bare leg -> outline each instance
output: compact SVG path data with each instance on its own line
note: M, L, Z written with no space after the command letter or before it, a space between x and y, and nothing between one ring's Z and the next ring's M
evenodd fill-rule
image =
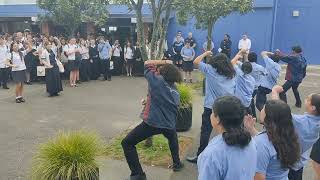
M312 165L315 173L315 180L320 180L320 164L314 161L312 161Z
M18 83L16 84L15 93L16 97L19 97L20 95L20 83Z
M24 87L23 83L21 83L20 88L20 96L23 97L23 91Z
M69 78L70 86L73 86L73 71L70 71L70 77Z

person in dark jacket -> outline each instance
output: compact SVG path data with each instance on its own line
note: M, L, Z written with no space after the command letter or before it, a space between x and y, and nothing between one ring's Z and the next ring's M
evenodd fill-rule
M97 47L96 43L94 39L91 39L90 42L89 50L89 54L91 66L91 75L90 73L91 80L97 80L99 78L100 74L99 67L100 67L99 52L97 48Z
M173 162L172 168L174 171L178 171L182 169L183 165L180 160L179 155L179 148L176 130L176 118L178 110L178 106L180 103L180 96L175 86L175 82L181 82L182 78L178 69L172 63L172 61L164 60L152 60L145 62L145 77L148 82L148 94L146 103L143 114L142 113L143 122L133 129L122 141L122 145L127 162L131 171L130 180L146 180L146 176L140 164L136 148L136 144L156 134L163 134L168 140ZM162 65L157 70L156 65Z
M226 54L229 59L231 57L231 53L232 41L230 40L230 36L227 34L225 34L224 39L221 43L220 46L221 50L221 54L222 53Z
M307 65L306 60L303 56L302 53L302 48L299 46L295 46L293 47L292 48L292 53L288 55L287 55L278 50L276 54L279 56L280 60L288 64L287 66L285 79L286 81L283 86L282 86L284 90L280 95L280 99L286 102L287 102L286 92L291 88L292 88L296 101L295 107L301 108L301 104L302 104L298 88L303 79L305 78L306 74L306 69Z

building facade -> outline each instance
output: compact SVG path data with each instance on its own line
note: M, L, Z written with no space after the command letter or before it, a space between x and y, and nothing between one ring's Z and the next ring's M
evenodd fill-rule
M291 46L296 45L301 45L309 64L320 64L320 61L317 57L316 43L320 41L320 36L317 36L317 32L320 32L320 21L317 19L320 18L320 0L255 0L253 11L245 15L241 15L237 13L233 13L225 18L220 18L215 25L212 37L217 51L225 33L230 35L233 42L232 48L235 55L239 40L244 32L248 33L252 43L252 50L258 53L263 50L273 51L279 49L290 52ZM12 32L26 28L30 28L34 31L39 31L48 34L58 30L49 23L39 24L35 22L37 15L45 12L36 5L36 0L19 0L19 4L9 0L0 0L0 31L8 32ZM121 5L111 5L107 8L110 13L110 17L104 29L98 29L98 31L103 30L108 33L113 37L124 39L129 34L131 38L135 36L136 32L135 21L135 14L125 6ZM185 26L179 25L174 15L170 20L167 40L170 48L177 31L182 31L183 35L187 36L188 32L193 32L198 45L196 49L197 54L200 54L202 45L205 41L208 31L195 28L195 19L190 19ZM146 37L150 31L152 24L152 16L151 11L146 4L143 8L143 14L145 26ZM88 33L97 31L91 23L82 25L82 29Z

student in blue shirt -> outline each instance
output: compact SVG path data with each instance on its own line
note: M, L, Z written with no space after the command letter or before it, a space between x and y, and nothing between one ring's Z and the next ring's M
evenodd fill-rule
M252 71L252 66L250 62L246 62L242 63L238 60L242 59L243 55L240 54L242 53L246 53L246 51L241 52L241 50L239 53L241 57L242 58L234 58L231 62L234 66L236 73L236 81L235 92L235 96L239 98L244 106L246 107L246 110L248 114L252 114L250 106L252 98L252 95L254 91L255 84L255 80L250 74Z
M193 157L188 157L187 160L192 163L196 163L198 155L205 149L208 144L211 132L212 132L212 127L210 121L210 116L212 112L212 107L216 99L223 96L230 95L234 95L235 89L235 71L228 57L224 54L219 54L213 57L211 51L207 51L198 57L194 61L194 65L198 65L201 72L205 75L206 81L204 107L204 111L202 115L202 122L200 140L200 145L198 149L197 155ZM207 58L208 64L201 61L205 58Z
M164 60L152 60L145 62L145 77L148 82L148 94L143 114L142 113L143 122L133 129L122 141L122 145L127 162L131 171L130 180L146 180L146 176L140 164L136 148L136 144L154 135L163 134L168 140L173 162L172 168L174 172L182 169L183 165L180 160L179 155L179 148L176 130L176 119L178 110L178 106L180 102L180 96L175 85L176 82L181 82L182 78L179 69L172 64L172 61ZM157 69L156 65L162 65Z
M101 72L104 76L104 79L110 81L111 81L111 77L110 64L110 60L112 52L112 48L108 41L109 40L105 41L104 37L102 37L98 45L99 56L101 61Z
M289 180L302 180L303 171L303 167L305 166L309 159L310 151L312 147L316 142L319 138L320 126L320 94L310 94L305 101L305 107L306 113L303 115L298 115L294 114L292 115L293 119L293 123L296 131L298 135L301 148L301 155L299 161L290 169L289 176ZM284 91L283 87L279 86L274 86L272 93L272 99L280 99L278 95Z
M281 70L281 66L278 64L279 60L279 59L275 57L274 53L265 51L264 50L261 54L265 63L265 67L267 75L261 77L261 84L258 89L256 101L256 106L259 111L261 111L262 110L267 99L267 94L270 94L272 90L273 86L275 86L277 82L280 75Z
M284 102L280 100L270 100L266 102L266 103L260 114L260 122L264 124L264 130L259 134L255 128L254 129L255 119L250 117L245 118L245 126L248 131L254 136L254 140L256 144L257 152L258 156L257 161L255 180L288 180L289 167L291 167L299 160L300 156L300 147L297 135L292 121L292 117L290 107Z
M245 114L245 108L239 99L233 96L225 96L217 99L213 107L213 112L211 116L211 124L218 134L217 136L212 139L204 151L200 154L198 162L198 169L199 173L198 180L253 180L255 173L255 169L257 161L257 151L254 143L251 138L250 133L244 129L242 125Z
M188 78L190 83L192 83L192 72L194 68L193 64L194 56L195 58L195 53L194 48L191 47L191 44L189 40L185 40L185 46L182 48L181 53L182 58L183 56L183 61L182 68L184 72L184 82L187 82L187 78Z
M265 75L267 75L266 70L264 67L258 64L257 63L257 54L254 52L250 52L248 55L248 61L251 63L252 67L252 72L250 74L255 80L255 87L254 91L252 95L251 107L251 111L253 116L256 117L256 109L254 101L254 99L257 94L258 88L261 84L261 77Z
M310 157L312 161L312 165L315 173L316 175L316 179L314 180L320 180L320 139L318 139L318 140L313 146Z

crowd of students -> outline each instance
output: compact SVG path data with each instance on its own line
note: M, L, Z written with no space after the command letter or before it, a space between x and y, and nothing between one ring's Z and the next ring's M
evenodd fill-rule
M60 36L49 36L32 34L29 30L15 33L12 35L3 33L0 37L0 84L3 89L9 89L8 84L8 80L13 80L16 84L16 103L26 102L23 96L24 83L30 85L34 82L41 80L45 80L48 93L50 97L57 96L63 90L61 80L61 78L69 78L70 87L77 87L79 83L91 80L96 80L101 77L105 80L111 81L112 75L121 75L126 73L129 78L134 73L138 75L143 74L143 63L141 58L141 54L138 43L133 47L133 43L128 41L122 49L119 40L115 40L113 45L103 36L98 37L88 36L87 39L83 38L67 38Z
M189 162L198 164L199 180L231 180L235 179L244 180L252 179L259 180L268 179L273 180L301 180L304 168L310 157L317 177L319 179L320 148L319 144L320 122L320 93L310 94L305 100L306 113L302 115L292 114L290 107L286 104L285 93L291 86L296 96L296 107L301 108L301 100L297 88L306 75L306 60L303 56L301 47L294 46L291 53L287 55L278 50L274 53L265 51L261 53L265 66L257 65L257 54L243 49L230 61L226 54L220 53L214 56L210 50L196 58L193 62L205 76L206 82L204 108L201 130L200 145L196 156L186 158ZM179 171L185 166L180 162L175 126L175 119L177 112L179 95L174 84L179 83L182 79L179 74L176 61L146 61L145 66L145 76L149 85L148 98L146 102L143 114L143 122L131 131L122 142L122 146L131 171L130 180L147 180L145 173L141 167L135 145L140 142L156 134L163 134L168 140L173 162L171 168L175 171ZM283 86L276 85L281 72L280 61L288 63L286 82ZM255 128L256 119L255 108L259 110L260 114L259 121L264 127L260 133ZM209 143L210 134L214 128L217 134ZM267 95L271 93L272 98L267 101ZM257 95L255 104L253 103L255 94ZM202 60L206 59L206 63Z

